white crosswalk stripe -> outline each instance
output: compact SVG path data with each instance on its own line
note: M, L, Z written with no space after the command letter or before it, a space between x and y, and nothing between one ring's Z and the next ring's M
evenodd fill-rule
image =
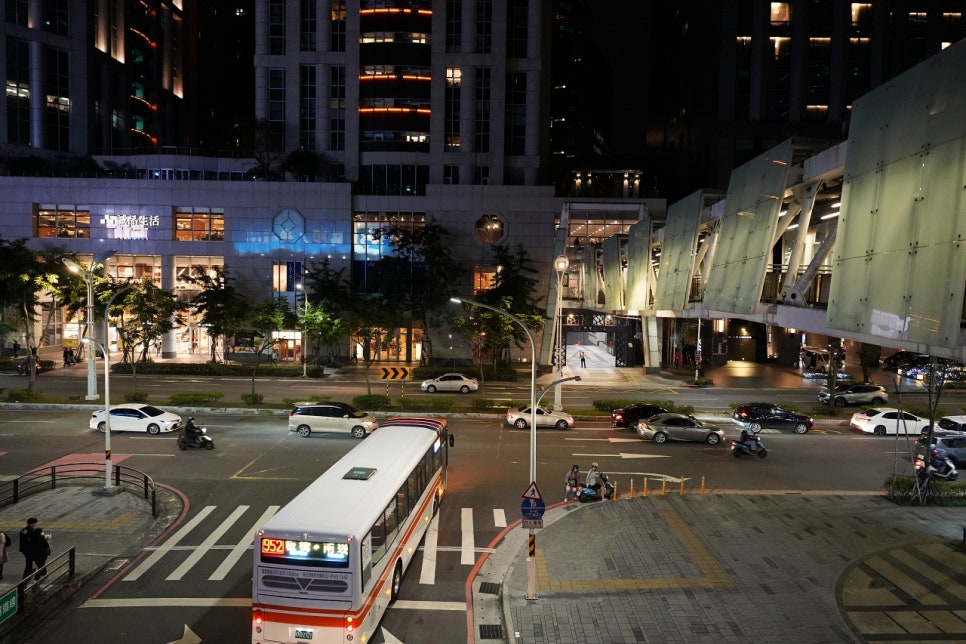
M206 580L216 582L223 581L244 557L251 557L253 535L257 529L279 510L279 505L268 506L250 523L253 510L250 505L241 505L234 508L213 528L202 527L229 509L217 506L205 506L164 542L157 546L144 549L148 555L123 577L122 581L137 581L154 568L160 568L165 557L177 553L187 553L183 560L171 563L173 570L166 575L165 581L181 581L190 573L198 571L203 558L206 562L221 560ZM474 566L480 555L488 549L476 545L475 508L460 508L460 530L459 543L440 545L439 513L432 519L420 549L422 557L419 584L435 585L437 566L443 553L458 553L461 566ZM502 530L508 523L505 509L496 508L480 513L486 520L479 526L483 531ZM200 541L194 537L204 534ZM248 528L241 532L242 525Z

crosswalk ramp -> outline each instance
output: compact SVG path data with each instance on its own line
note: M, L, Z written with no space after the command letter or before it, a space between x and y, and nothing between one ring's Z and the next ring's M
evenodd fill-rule
M121 578L122 582L137 582L148 576L170 582L181 582L188 578L192 581L223 582L234 569L250 571L254 532L279 510L278 504L256 509L246 504L233 507L210 505L202 508L160 544L146 549L147 554ZM502 531L507 525L506 511L502 509L459 508L458 530L440 530L440 516L454 508L443 507L430 523L421 549L423 557L418 572L420 584L435 584L437 563L441 557L458 557L460 565L471 567L486 549L477 547L477 542L488 543L495 531Z

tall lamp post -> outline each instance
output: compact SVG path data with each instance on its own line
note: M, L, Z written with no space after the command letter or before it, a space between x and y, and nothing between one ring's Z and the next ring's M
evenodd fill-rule
M62 261L72 273L82 275L86 283L87 289L86 324L88 338L93 340L94 318L94 300L93 291L94 275L93 271L95 264L93 263L86 269L66 256ZM95 356L88 355L87 363L88 371L88 392L84 399L88 400L94 400L98 399L96 384L96 373ZM89 354L93 354L93 346L89 345Z
M309 311L309 305L307 292L306 292L302 283L297 283L295 286L296 289L302 291L304 300L304 309L301 334L301 348L303 367L303 378L307 377L307 365L306 334L305 329L306 321Z
M564 254L554 259L554 268L557 278L555 312L555 328L554 332L555 344L555 360L557 368L557 374L554 395L554 410L562 409L561 381L563 377L563 365L565 360L564 345L562 329L563 323L561 310L562 304L563 278L569 266L569 260Z
M87 337L84 341L90 345L96 345L101 349L105 364L104 373L105 432L105 484L103 489L99 491L100 494L109 495L120 492L122 488L113 486L111 475L112 471L111 428L109 375L110 371L109 346L109 310L116 297L131 288L130 284L123 286L112 294L105 307L104 323L105 339L105 345ZM90 361L93 362L93 354Z
M530 422L530 453L529 474L531 483L536 485L536 347L529 329L518 317L504 310L468 299L452 296L451 301L465 304L489 310L509 318L523 329L531 346L531 351ZM527 588L526 599L536 599L535 580L536 576L535 559L528 554L526 562L527 578ZM531 527L529 531L529 543L528 552L535 552L535 538L534 531Z

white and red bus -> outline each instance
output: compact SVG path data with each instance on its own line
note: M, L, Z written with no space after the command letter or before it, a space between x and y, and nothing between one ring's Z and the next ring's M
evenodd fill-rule
M274 515L256 533L254 543L252 644L368 643L388 606L398 595L402 579L436 511L445 489L448 449L454 444L445 420L402 416L388 420Z

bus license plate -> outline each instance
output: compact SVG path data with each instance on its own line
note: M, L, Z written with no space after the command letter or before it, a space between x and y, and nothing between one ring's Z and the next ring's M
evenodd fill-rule
M294 637L297 639L301 639L308 640L313 638L313 630L309 629L301 628L294 628Z

